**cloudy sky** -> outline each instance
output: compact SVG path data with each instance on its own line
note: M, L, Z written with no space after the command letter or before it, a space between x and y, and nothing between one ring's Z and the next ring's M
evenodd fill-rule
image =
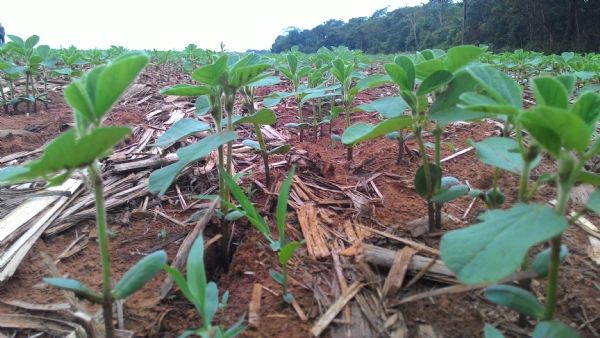
M329 19L347 20L354 17L369 16L376 10L389 6L390 10L400 7L418 5L428 0L306 0L302 1L276 0L249 0L190 1L174 0L170 1L148 0L29 0L25 1L5 0L0 2L0 22L6 28L6 33L24 37L36 34L41 37L41 44L47 44L53 47L66 47L73 45L79 48L107 48L111 45L120 45L133 49L183 49L188 43L196 43L200 48L218 49L221 41L225 43L227 51L244 51L248 49L268 49L274 41L287 27L311 28Z

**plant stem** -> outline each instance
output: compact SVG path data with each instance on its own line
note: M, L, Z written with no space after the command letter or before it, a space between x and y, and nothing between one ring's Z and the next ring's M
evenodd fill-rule
M96 218L96 223L98 235L99 247L101 262L103 286L102 284L103 301L102 305L105 328L105 336L108 338L114 337L114 332L112 306L111 281L110 263L107 228L106 215L102 176L100 171L99 164L95 161L89 168L89 174L92 187L94 191L95 198Z
M551 240L551 246L550 267L548 277L547 300L544 320L551 320L553 319L557 298L558 275L560 260L561 234ZM565 217L570 193L578 173L580 172L584 162L580 161L570 173L569 177L565 178L558 177L558 189L556 211L560 216ZM561 167L557 168L561 173Z
M259 124L254 124L256 136L260 147L265 169L265 181L267 188L270 188L271 184L270 170L269 165L268 152L266 146Z
M443 132L439 124L436 124L436 127L434 131L435 143L435 162L436 166L440 169L440 174L435 183L438 190L441 185L441 177L442 179L441 170L441 136ZM435 225L437 229L441 229L442 211L442 203L435 203Z
M429 162L426 151L422 136L422 126L418 125L415 129L415 133L416 139L419 145L419 150L421 154L423 166L424 173L425 177L426 189L428 193L427 199L428 207L429 229L431 232L434 227L434 218L435 218L434 214L433 203L431 202L432 186L432 182L430 169Z

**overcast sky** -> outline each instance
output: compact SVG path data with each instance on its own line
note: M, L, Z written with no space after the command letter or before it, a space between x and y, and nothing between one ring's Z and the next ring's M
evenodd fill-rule
M400 7L418 5L428 0L248 0L187 1L131 0L1 0L0 5L0 21L8 34L13 34L24 38L37 33L41 38L41 44L47 44L53 47L66 47L73 45L79 48L107 48L111 45L120 45L133 49L172 49L181 50L191 42L202 48L218 50L221 40L225 43L227 51L244 51L248 49L269 49L277 36L288 27L311 28L330 19L347 20L354 17L369 16L376 10L389 6L390 10Z

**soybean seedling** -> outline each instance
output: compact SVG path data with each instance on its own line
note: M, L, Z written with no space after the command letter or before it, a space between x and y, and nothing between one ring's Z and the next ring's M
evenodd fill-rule
M21 182L41 178L48 181L50 185L58 185L64 183L74 171L83 169L87 171L89 184L94 192L96 212L96 222L102 271L102 292L97 294L78 280L67 278L44 278L45 282L53 286L73 292L79 297L97 303L102 304L106 337L110 338L114 337L113 311L113 300L124 299L138 290L158 273L166 262L167 256L164 251L158 251L143 258L124 274L120 281L112 289L105 204L101 171L99 160L109 154L114 146L132 132L129 127L110 127L102 126L103 119L118 99L148 62L148 57L140 53L125 54L106 66L97 67L65 88L65 100L73 108L75 127L59 136L46 147L41 158L18 167L10 167L0 170L0 182Z
M295 171L294 165L283 183L279 191L275 216L278 233L278 241L274 240L272 236L267 222L259 213L230 175L225 176L225 181L233 195L240 204L240 208L235 208L237 214L244 216L264 237L269 243L272 250L278 253L277 257L281 269L281 273L274 270L270 271L272 277L276 282L282 286L282 293L284 301L290 304L293 300L293 296L288 292L288 275L287 264L302 243L297 241L287 242L286 237L286 222L288 198Z
M230 60L228 55L222 55L212 63L201 67L192 73L192 79L201 85L179 84L161 91L161 93L168 95L189 96L196 97L197 114L202 115L210 111L214 122L214 133L198 142L178 151L179 161L156 171L150 175L150 192L163 195L183 169L188 165L206 156L217 148L218 154L218 161L221 168L230 174L233 168L233 154L232 150L233 142L236 138L234 108L236 96L241 88L267 77L266 70L271 66L266 63L256 54L249 54L239 59ZM170 136L176 140L187 137L200 130L206 130L206 124L201 124L198 120L189 119L172 127L177 127ZM228 249L230 232L228 224L222 221L221 226L222 236L222 260L223 266L227 267L229 262L229 254ZM223 182L223 171L219 176L219 183L221 203L220 210L223 215L228 213L229 192ZM226 149L222 146L227 143Z
M276 113L270 109L262 108L257 112L255 108L255 99L254 92L255 88L260 87L273 85L279 82L279 78L274 76L265 78L241 88L240 92L243 99L243 105L249 113L249 116L242 117L234 122L237 124L243 123L252 124L257 140L244 140L243 144L260 153L262 157L265 171L265 181L267 188L270 188L271 182L269 160L269 155L276 154L282 154L287 153L290 149L290 145L281 145L272 149L268 149L261 130L261 125L271 125L276 123Z
M532 337L578 337L573 329L553 318L557 300L559 266L567 251L561 244L563 232L578 218L567 218L567 210L570 191L576 183L585 182L596 186L600 185L600 175L585 171L584 164L600 152L600 138L592 139L597 122L600 118L600 95L590 92L580 95L573 104L569 102L575 86L575 76L538 77L531 81L537 104L529 109L518 109L510 103L522 100L521 94L514 80L501 75L493 69L480 66L471 73L486 80L481 84L482 92L465 94L469 109L492 116L499 114L509 114L514 120L518 138L523 128L532 138L532 146L528 148L517 146L522 158L536 158L541 151L545 151L557 161L557 169L553 176L557 187L556 206L551 208L543 204L521 202L506 210L491 210L480 216L481 222L467 228L449 232L441 240L441 252L443 260L462 282L468 284L495 283L523 267L523 262L530 248L539 243L550 242L550 248L539 253L529 265L537 277L547 277L547 293L544 306L529 290L507 285L492 285L486 291L486 297L494 303L508 307L537 321ZM600 193L597 189L590 197L585 209L600 213ZM532 187L518 193L528 196ZM478 98L476 106L474 98Z
M225 292L219 302L219 291L216 282L207 282L206 270L204 260L204 240L201 233L193 244L188 255L187 262L187 278L178 270L170 266L164 265L164 269L168 272L180 289L185 298L193 304L202 321L200 327L192 330L187 330L179 336L181 338L196 335L205 338L232 338L242 333L245 329L243 325L244 316L230 328L225 329L220 325L213 325L214 317L219 309L225 309L228 301L229 293Z

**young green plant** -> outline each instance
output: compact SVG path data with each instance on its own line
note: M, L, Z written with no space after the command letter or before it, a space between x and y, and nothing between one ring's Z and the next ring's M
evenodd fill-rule
M234 197L241 206L235 208L236 213L247 218L250 223L260 232L269 243L272 250L278 252L277 257L281 269L281 273L274 270L270 271L272 277L276 282L282 286L282 293L284 301L291 304L293 301L293 296L288 290L288 275L287 264L293 256L302 243L297 241L288 242L286 238L286 223L288 199L293 178L295 174L295 167L293 166L283 183L279 191L275 215L278 234L278 240L274 240L272 236L267 222L260 214L231 176L225 174L225 182L228 186Z
M584 164L600 152L600 138L591 138L600 117L600 95L590 92L579 96L572 105L569 101L576 82L572 75L534 78L532 82L537 104L529 109L518 109L509 103L523 100L519 91L509 89L515 87L514 80L502 76L490 69L480 68L473 72L486 79L481 84L484 92L463 94L468 109L491 116L498 114L509 114L514 119L518 138L521 133L521 126L532 138L528 149L517 145L522 158L535 159L541 151L545 151L557 161L557 170L552 176L557 187L556 204L554 209L542 204L521 202L506 210L491 210L480 216L481 222L470 227L449 232L441 240L441 251L443 260L462 282L467 284L494 283L510 275L520 268L530 248L537 244L549 241L550 248L539 253L529 265L538 277L547 277L546 305L542 304L534 295L525 289L504 285L491 286L486 291L486 296L493 302L513 309L538 321L532 337L578 337L577 333L570 327L554 319L557 298L559 265L568 252L561 244L562 233L577 219L566 217L570 191L577 182L584 182L596 186L600 185L600 175L585 171ZM586 209L600 213L600 194L597 190L590 197ZM535 186L519 192L528 198Z
M173 279L186 299L191 302L194 306L201 319L201 327L191 330L187 330L179 336L181 338L196 335L205 338L232 338L237 336L242 333L245 329L243 325L244 316L230 328L225 329L220 325L213 325L214 317L219 309L225 310L229 296L228 292L224 293L219 302L219 291L216 282L207 282L207 278L204 260L204 240L201 233L193 244L188 255L187 262L187 279L181 272L174 268L164 264L164 268Z
M133 53L122 56L106 66L97 67L65 88L65 100L73 108L75 127L59 136L46 147L41 158L18 167L10 167L0 170L0 182L20 182L41 178L48 181L50 185L59 185L66 181L75 170L86 170L90 186L94 192L96 211L96 218L102 275L102 292L97 294L78 280L67 278L47 278L43 279L50 285L73 292L79 297L97 303L102 304L106 337L114 338L113 309L113 301L125 298L138 290L158 273L167 260L166 253L162 250L149 255L142 259L126 272L115 286L111 288L111 276L105 204L102 175L99 160L108 155L114 146L124 139L132 131L127 127L108 127L102 125L104 118L118 99L149 61L146 55L139 53Z

